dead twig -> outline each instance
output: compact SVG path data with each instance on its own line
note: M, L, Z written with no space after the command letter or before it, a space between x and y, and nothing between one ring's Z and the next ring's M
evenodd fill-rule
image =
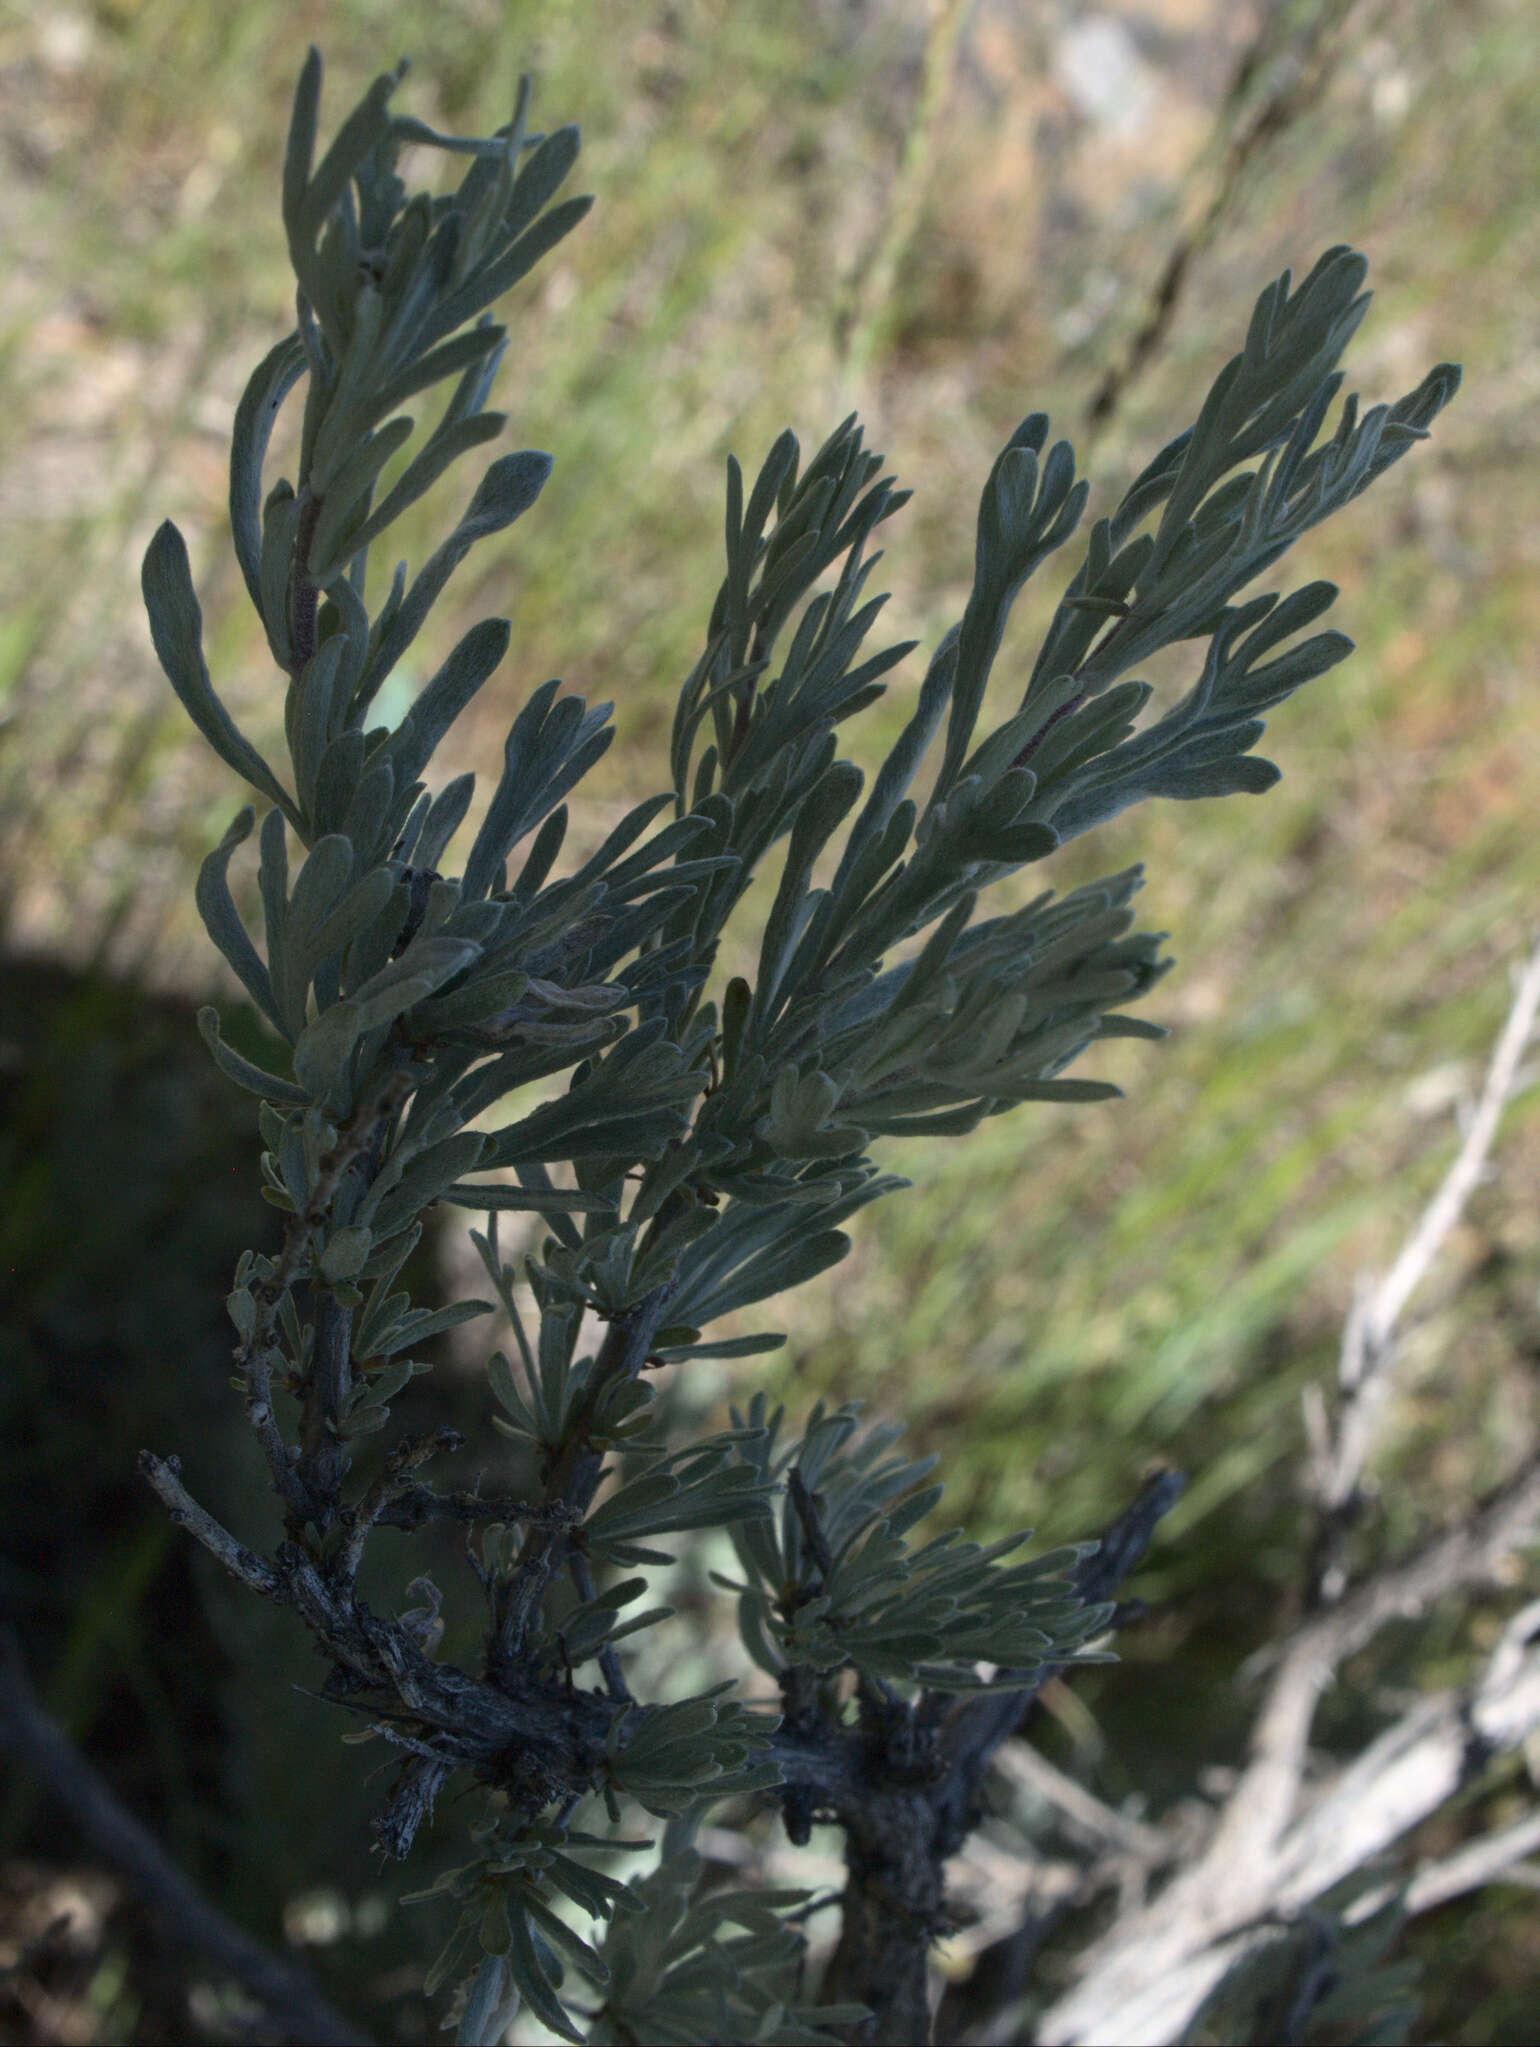
M1312 1441L1312 1480L1322 1522L1309 1591L1313 1605L1341 1597L1347 1582L1341 1547L1357 1513L1363 1471L1377 1438L1401 1353L1400 1324L1410 1301L1427 1276L1484 1175L1503 1112L1515 1089L1540 1008L1540 948L1538 944L1517 979L1513 1000L1456 1157L1389 1270L1378 1281L1362 1280L1344 1329L1338 1364L1339 1405L1329 1425L1318 1389L1306 1394L1306 1426Z
M1540 1601L1515 1618L1475 1685L1420 1702L1311 1802L1304 1793L1309 1744L1317 1702L1346 1659L1373 1640L1387 1622L1499 1575L1502 1564L1540 1529L1540 1456L1533 1457L1464 1521L1351 1588L1336 1553L1391 1389L1400 1320L1485 1172L1504 1106L1514 1093L1540 1005L1539 946L1517 978L1513 1000L1457 1157L1385 1277L1361 1290L1344 1334L1339 1375L1344 1395L1333 1433L1315 1410L1315 1487L1327 1539L1319 1550L1313 1587L1324 1604L1271 1655L1273 1673L1251 1737L1250 1760L1226 1798L1204 1852L1149 1905L1123 1915L1079 1961L1079 1982L1044 2018L1036 2034L1041 2047L1114 2040L1158 2046L1180 2038L1207 1996L1277 1914L1298 1914L1387 1849L1540 1724ZM1445 1880L1466 1888L1512 1866L1536 1844L1525 1823L1514 1842L1497 1837L1463 1851ZM1415 1910L1452 1894L1429 1877Z

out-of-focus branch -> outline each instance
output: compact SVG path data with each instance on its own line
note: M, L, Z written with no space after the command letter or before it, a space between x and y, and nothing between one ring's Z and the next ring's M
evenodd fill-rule
M1341 1553L1342 1543L1356 1516L1363 1470L1377 1437L1400 1354L1400 1323L1411 1298L1423 1282L1485 1172L1503 1110L1514 1092L1540 1009L1540 948L1538 944L1518 977L1513 1000L1456 1157L1389 1270L1376 1281L1363 1277L1344 1329L1338 1364L1339 1401L1329 1425L1317 1388L1306 1395L1306 1422L1313 1442L1312 1476L1323 1527L1312 1574L1311 1596L1316 1603L1340 1597L1347 1584Z
M996 1761L1001 1774L1058 1808L1067 1820L1112 1853L1135 1858L1153 1869L1171 1860L1172 1844L1165 1833L1111 1807L1025 1742L1003 1747Z
M231 1923L203 1897L157 1839L128 1810L37 1701L28 1679L19 1644L9 1631L0 1632L0 1741L75 1819L95 1851L127 1875L173 1937L194 1946L257 2000L295 2041L322 2043L322 2047L367 2047L367 2036L327 2005L303 1970L273 1954Z
M1316 1408L1316 1483L1325 1537L1312 1588L1328 1603L1281 1645L1251 1739L1249 1763L1227 1796L1203 1854L1150 1904L1123 1915L1080 1960L1080 1980L1039 2025L1040 2047L1113 2040L1157 2047L1181 2037L1204 2000L1249 1946L1264 1936L1256 1925L1270 1915L1297 1913L1384 1851L1540 1724L1540 1604L1517 1616L1475 1687L1420 1702L1305 1810L1304 1785L1315 1706L1343 1663L1393 1618L1418 1613L1446 1594L1494 1579L1503 1563L1540 1529L1540 1457L1532 1458L1468 1518L1350 1590L1341 1580L1337 1551L1392 1383L1399 1322L1481 1178L1540 1010L1540 946L1525 965L1459 1154L1383 1281L1361 1290L1343 1339L1341 1377L1344 1401L1333 1432ZM1499 1868L1528 1851L1528 1836L1510 1855L1492 1850Z
M1540 1601L1514 1616L1474 1685L1422 1699L1345 1770L1279 1843L1270 1888L1278 1910L1293 1911L1365 1866L1483 1772L1494 1756L1514 1751L1540 1723Z
M1413 1914L1431 1910L1486 1884L1502 1880L1540 1889L1540 1868L1525 1859L1540 1848L1540 1810L1511 1826L1485 1836L1449 1856L1421 1869L1405 1890L1406 1909Z
M901 159L889 190L876 237L854 275L847 281L834 323L841 368L841 381L847 394L867 368L881 334L884 313L894 304L894 283L921 216L934 159L936 141L946 97L955 69L959 38L970 10L963 0L930 0L918 100L909 122Z
M1282 1918L1302 1914L1316 1900L1389 1849L1481 1774L1496 1754L1510 1753L1540 1726L1540 1654L1532 1640L1540 1625L1540 1606L1518 1615L1475 1685L1422 1700L1372 1744L1285 1833L1270 1857L1244 1867L1205 1859L1143 1911L1121 1917L1082 1961L1085 1972L1076 1987L1047 2013L1035 2035L1039 2047L1094 2047L1094 2043L1129 2043L1129 2047L1162 2047L1183 2037L1197 2012L1227 1974ZM1540 1842L1540 1817L1533 1816L1413 1878L1402 1899L1409 1913L1424 1911L1502 1874ZM1363 1917L1387 1902L1388 1890L1359 1899L1350 1917ZM1244 1776L1224 1809L1228 1819L1245 1788Z

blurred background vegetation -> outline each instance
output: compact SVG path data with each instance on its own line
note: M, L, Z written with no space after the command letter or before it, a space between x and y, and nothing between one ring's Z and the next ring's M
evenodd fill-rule
M217 686L259 746L277 744L282 703L229 548L223 496L229 418L250 367L293 318L275 189L290 92L307 43L324 48L329 122L399 54L415 61L401 104L440 127L489 132L530 69L545 122L580 121L593 215L516 297L498 401L558 466L537 514L461 570L425 665L487 611L512 615L515 652L446 747L443 774L495 763L513 711L548 674L616 704L620 734L575 821L590 839L663 780L667 722L719 578L722 459L754 463L788 422L809 449L853 406L915 501L886 531L891 634L935 642L966 596L978 486L1020 416L1047 408L1094 478L1093 515L1192 414L1269 278L1344 240L1369 254L1377 301L1348 361L1367 402L1400 395L1437 358L1463 360L1467 386L1433 441L1288 561L1288 585L1328 574L1359 655L1279 716L1265 746L1287 778L1267 799L1138 810L1055 866L1056 884L1145 860L1144 920L1170 931L1179 966L1152 1004L1171 1040L1110 1046L1091 1068L1128 1088L1126 1103L1013 1116L891 1162L917 1186L864 1217L849 1261L786 1306L774 1381L798 1412L819 1394L864 1398L944 1455L948 1509L982 1537L1033 1524L1048 1541L1089 1533L1161 1458L1194 1480L1140 1586L1155 1615L1057 1706L1042 1739L1104 1796L1159 1813L1237 1755L1249 1698L1236 1673L1279 1621L1301 1564L1300 1388L1330 1373L1355 1271L1390 1252L1439 1172L1536 917L1540 618L1540 15L1528 0L970 0L683 0L621 7L561 0L118 0L0 5L0 944L0 1590L49 1706L211 1891L256 1931L305 1946L337 1996L384 2038L427 2035L419 1976L434 1928L388 1909L454 1849L455 1805L409 1877L367 1860L368 1786L332 1712L294 1690L322 1674L278 1618L234 1597L164 1524L131 1470L140 1443L183 1454L195 1491L239 1504L254 1535L272 1520L228 1398L222 1299L233 1257L273 1221L254 1197L254 1119L209 1070L189 1024L198 999L231 1000L191 903L196 865L244 796L191 732L153 664L136 589L142 547L167 513L189 535ZM1366 1553L1411 1541L1510 1470L1540 1421L1536 1097L1529 1091L1419 1328L1364 1538ZM235 2022L209 1986L188 2021L185 1972L22 1782L0 1793L0 1964L71 1895L79 1937L4 1994L4 2038L179 2039ZM1427 2037L1476 2042L1531 2038L1533 1893L1516 1887L1436 1913L1413 1936L1428 1966ZM1420 1685L1450 1682L1497 1618L1441 1616L1341 1686L1324 1724L1348 1745ZM483 1401L466 1352L451 1354L439 1397L478 1438ZM1058 581L1024 600L998 674L1009 692ZM464 1239L440 1241L423 1284L466 1283ZM918 655L869 722L897 726L922 670ZM1527 1794L1518 1773L1438 1845ZM470 484L420 507L413 556ZM709 1396L761 1383L757 1361Z

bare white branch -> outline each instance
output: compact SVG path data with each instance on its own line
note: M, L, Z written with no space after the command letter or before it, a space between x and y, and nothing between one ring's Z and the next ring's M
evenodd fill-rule
M1459 1150L1418 1222L1389 1269L1379 1280L1362 1279L1343 1333L1338 1369L1340 1400L1332 1441L1324 1444L1318 1398L1314 1414L1306 1406L1319 1501L1325 1515L1340 1515L1354 1496L1382 1421L1398 1354L1401 1319L1484 1176L1504 1109L1519 1084L1522 1063L1540 1011L1540 947L1538 943L1517 979L1512 1002ZM1342 1588L1340 1573L1333 1571L1324 1589L1329 1596Z
M1371 1745L1288 1831L1265 1862L1204 1859L1138 1915L1122 1916L1082 1961L1082 1980L1044 2017L1035 2036L1040 2047L1099 2047L1099 2042L1162 2047L1183 2037L1198 2010L1238 1960L1269 1934L1259 1920L1299 1912L1388 1849L1447 1802L1495 1753L1510 1752L1540 1725L1540 1650L1520 1643L1512 1626L1475 1686L1423 1699ZM1503 1874L1540 1842L1540 1815L1474 1845L1412 1881L1407 1908L1418 1912ZM1387 1901L1385 1891L1359 1901L1360 1915ZM1229 1820L1246 1789L1244 1776L1224 1811ZM1531 1630L1540 1626L1540 1608L1523 1616Z
M1352 1590L1332 1586L1336 1601L1305 1622L1281 1647L1253 1732L1249 1763L1224 1801L1205 1851L1149 1905L1125 1914L1079 1960L1079 1982L1039 2023L1039 2047L1085 2047L1113 2041L1161 2046L1180 2038L1234 1962L1266 1935L1259 1921L1304 1909L1400 1840L1501 1753L1510 1752L1540 1725L1540 1601L1514 1618L1474 1687L1422 1700L1313 1799L1304 1790L1315 1704L1342 1664L1393 1618L1422 1612L1439 1597L1497 1577L1505 1561L1540 1530L1540 1457L1532 1457L1477 1512ZM1341 1404L1334 1431L1319 1400L1305 1412L1321 1506L1328 1517L1351 1502L1391 1385L1399 1321L1485 1171L1503 1109L1515 1089L1540 1006L1540 945L1526 963L1457 1157L1386 1276L1361 1286L1342 1341ZM1418 1910L1510 1869L1540 1842L1529 1820L1423 1874Z
M1420 1870L1406 1890L1405 1903L1411 1914L1432 1910L1475 1889L1497 1881L1519 1882L1530 1888L1540 1885L1540 1869L1523 1859L1540 1848L1540 1810L1509 1827L1483 1837L1447 1857Z

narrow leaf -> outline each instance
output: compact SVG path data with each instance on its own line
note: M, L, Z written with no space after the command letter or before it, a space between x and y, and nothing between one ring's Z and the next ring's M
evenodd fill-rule
M235 549L251 600L261 616L264 607L260 583L262 479L263 466L274 423L287 395L306 367L306 354L298 334L290 334L269 352L252 376L237 408L232 432L229 509Z
M282 1024L268 970L256 951L236 909L226 880L229 861L235 849L249 837L255 819L250 805L242 809L220 843L202 862L194 898L211 938L269 1020L281 1030Z
M272 1074L240 1055L221 1038L217 1010L207 1005L199 1009L197 1020L199 1030L221 1070L240 1087L268 1101L299 1107L309 1106L311 1098L305 1090Z
M222 759L280 807L292 820L297 818L296 808L265 762L234 725L212 687L201 650L201 610L193 587L185 541L169 519L157 530L144 557L141 584L156 651L164 672L195 725Z

